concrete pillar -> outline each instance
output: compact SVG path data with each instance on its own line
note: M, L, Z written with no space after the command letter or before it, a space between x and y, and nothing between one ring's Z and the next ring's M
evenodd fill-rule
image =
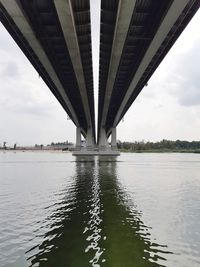
M100 133L99 146L99 150L102 151L107 150L108 148L108 142L106 134L105 128L101 128Z
M79 127L77 127L76 130L76 150L80 150L81 148L81 131Z
M93 135L92 128L88 128L87 133L86 140L86 144L87 150L94 150L94 140Z
M117 141L116 132L116 127L115 127L113 128L112 129L111 142L111 146L112 150L117 150L117 143L116 139Z

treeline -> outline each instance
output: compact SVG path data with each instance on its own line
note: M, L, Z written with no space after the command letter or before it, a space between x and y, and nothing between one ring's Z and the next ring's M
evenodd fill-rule
M70 145L74 144L72 143L67 140L68 141L60 142L51 142L51 144L46 145L48 146L61 146Z
M143 141L139 142L123 142L119 141L117 142L118 148L119 150L126 151L134 151L138 152L147 151L193 151L200 151L200 141L190 141L192 142L186 141L177 140L175 141L167 140L163 139L162 141L156 142L147 142Z

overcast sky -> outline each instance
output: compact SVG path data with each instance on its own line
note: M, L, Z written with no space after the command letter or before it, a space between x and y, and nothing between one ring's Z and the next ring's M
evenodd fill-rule
M200 27L200 12L199 10L154 74L131 107L118 127L117 138L123 141L148 140L155 141L163 139L200 140ZM13 145L16 141L20 145L48 144L52 141L63 141L67 140L75 142L75 127L71 121L67 119L67 115L60 105L29 62L1 24L0 25L0 143L7 141L9 145ZM100 13L91 6L93 12L92 19L94 76L96 109L97 111L98 57L99 27L98 22Z

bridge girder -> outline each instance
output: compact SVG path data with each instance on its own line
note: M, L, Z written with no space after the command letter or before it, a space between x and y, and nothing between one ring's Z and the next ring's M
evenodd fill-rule
M95 142L94 100L92 66L91 41L90 9L89 0L77 1L72 1L57 0L59 1L43 0L39 1L35 0L31 1L21 0L0 0L0 17L1 21L21 49L63 107L76 126L80 128L83 135L86 136L88 129L92 129L94 142Z
M149 0L133 1L125 0L127 1L113 0L111 1L101 0L101 27L99 81L99 102L98 125L98 142L100 138L101 127L105 128L107 137L111 134L112 129L116 127L154 72L172 46L198 9L200 4L199 0L173 0L153 1ZM124 29L122 35L120 28Z
M200 6L200 0L164 0L160 1L148 0L101 0L101 9L100 49L99 82L98 123L98 143L102 146L107 146L107 139L112 132L113 140L116 140L116 127L172 46ZM63 107L78 129L78 141L81 133L85 136L89 147L95 144L95 124L92 61L90 12L89 0L34 0L30 1L22 0L0 0L0 17L1 21ZM116 142L112 141L114 148Z

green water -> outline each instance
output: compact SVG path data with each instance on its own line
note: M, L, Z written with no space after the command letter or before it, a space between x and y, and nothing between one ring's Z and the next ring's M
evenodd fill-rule
M75 158L66 153L29 153L0 153L0 213L0 266L5 267L23 266L62 267L70 267L103 266L108 267L177 266L200 266L200 155L186 154L124 154L116 158L95 157Z

